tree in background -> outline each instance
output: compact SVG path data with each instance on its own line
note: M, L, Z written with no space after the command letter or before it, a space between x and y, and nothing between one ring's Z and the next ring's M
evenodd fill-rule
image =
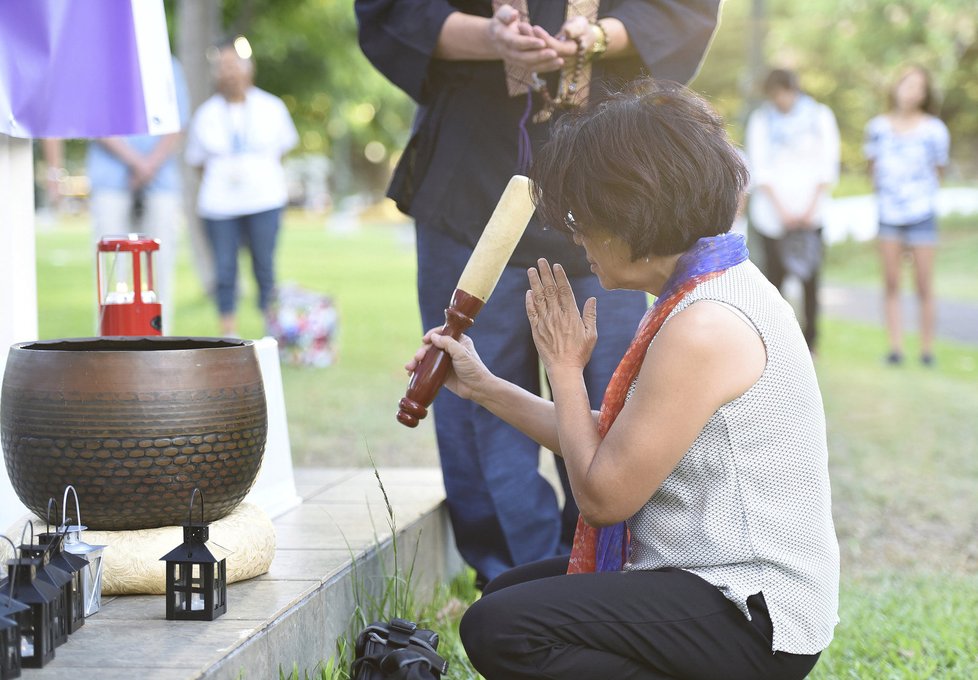
M957 171L970 177L978 173L974 159L978 159L978 29L974 20L974 0L807 0L731 0L724 5L721 27L693 88L705 93L730 122L733 136L740 140L757 76L749 71L751 49L762 34L766 66L786 66L799 70L804 88L835 111L843 138L843 164L851 171L861 171L862 130L867 120L885 105L885 86L902 64L917 61L931 70L944 97L942 115L951 129ZM195 32L197 42L207 30L208 15L219 24L205 42L244 33L251 40L257 63L256 83L285 99L301 135L300 153L320 153L331 157L335 168L334 190L341 195L365 188L382 191L391 164L406 142L413 111L411 102L372 68L358 49L352 3L338 0L167 0L168 8L187 13L188 22L176 21L176 42L190 79L194 78L180 32ZM199 44L191 48L199 56L204 82L211 87ZM764 11L760 24L752 25L751 12Z
M246 34L252 44L258 65L256 84L281 96L288 106L300 132L301 152L326 154L334 161L336 190L340 195L365 187L381 191L385 186L393 155L403 148L413 115L413 106L410 100L378 74L362 54L357 44L355 19L351 2L332 0L224 0L224 17L231 34Z
M341 196L367 188L380 193L409 130L413 107L409 99L386 82L362 55L356 42L356 23L351 3L332 0L169 0L165 1L177 54L185 68L194 111L213 91L206 49L221 41L245 34L253 49L257 66L255 84L283 98L301 135L297 154L319 154L331 158L333 169L333 191ZM208 244L193 207L199 179L193 171L185 175L185 204L195 266L205 291L213 288L213 275Z
M933 73L944 102L941 115L951 130L957 173L973 178L978 172L978 27L974 20L974 0L943 0L939 4L926 0L824 0L767 0L765 51L768 65L792 67L801 74L803 87L836 113L843 141L843 164L851 171L861 171L863 164L861 150L863 125L885 106L886 88L900 67L912 61L926 67ZM723 22L699 77L691 85L708 94L731 122L733 135L741 140L745 113L742 106L749 48L751 5L747 0L725 4Z

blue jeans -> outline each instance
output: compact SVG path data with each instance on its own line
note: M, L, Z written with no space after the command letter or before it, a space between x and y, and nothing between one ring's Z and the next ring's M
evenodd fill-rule
M259 290L258 306L264 313L272 301L275 286L274 265L274 254L281 217L281 209L277 208L259 213L220 219L203 218L213 252L216 274L216 293L219 311L223 315L233 313L236 307L237 285L238 251L243 238L250 251L253 271Z
M477 405L442 389L434 401L435 427L448 504L458 549L481 579L491 579L512 567L569 552L578 513L572 500L561 510L552 486L538 473L539 445ZM526 316L524 296L528 286L526 269L511 265L505 269L491 297L468 332L485 364L494 374L539 395L541 388L539 361ZM633 291L604 291L592 275L570 279L579 305L592 296L597 298L599 341L584 375L593 409L599 407L607 383L627 348L648 303L644 293ZM419 225L417 231L419 302L424 329L444 324L444 311L472 249L435 230ZM558 465L567 499L572 497L562 465Z

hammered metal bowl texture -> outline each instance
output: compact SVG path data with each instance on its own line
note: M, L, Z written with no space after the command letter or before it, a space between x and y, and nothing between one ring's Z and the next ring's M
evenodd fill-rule
M144 529L185 523L193 487L200 488L204 499L204 520L210 522L228 515L247 495L260 469L267 433L266 405L260 370L252 342L215 339L169 338L118 338L22 343L10 349L0 404L0 436L9 477L18 496L29 509L44 518L49 497L61 498L65 485L72 484L78 492L83 522L92 529L111 530Z

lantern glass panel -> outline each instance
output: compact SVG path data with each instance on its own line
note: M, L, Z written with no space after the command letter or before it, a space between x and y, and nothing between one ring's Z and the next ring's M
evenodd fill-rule
M0 678L14 678L20 676L21 664L20 646L21 642L18 625L15 618L0 616Z
M83 581L83 572L79 571L74 574L71 582L72 596L71 601L73 610L72 613L72 618L76 620L83 620L85 616L85 605Z
M180 590L178 590L173 593L175 609L177 611L185 611L189 608L187 605L188 601L187 592Z
M132 263L133 259L133 253L120 251L99 252L99 260L102 287L101 294L102 304L121 304L132 303L134 300Z
M53 634L53 639L57 644L61 644L66 638L68 633L67 622L65 615L65 600L64 591L61 591L56 600L51 603L50 608L51 615L50 618Z
M188 586L188 570L186 569L187 565L183 563L176 563L174 569L175 570L174 583L177 586Z
M54 601L45 607L46 625L46 630L48 634L48 644L47 648L52 650L57 646L63 643L66 638L66 632L63 638L61 630L58 626L58 621L56 612L57 608Z
M158 302L157 295L154 284L154 273L152 267L152 259L150 251L144 251L139 253L141 282L140 281L142 303L154 303Z
M93 552L84 556L90 561L83 571L82 581L85 601L85 617L90 616L99 611L101 603L102 559L101 549L97 554Z
M86 560L87 564L82 570L82 585L84 600L85 616L88 617L98 612L101 604L102 574L103 568L102 559L104 546L98 545L90 545L81 539L81 533L86 527L79 525L61 526L66 533L64 545L64 550Z
M214 580L213 589L213 599L215 608L221 607L224 603L222 593L221 584L224 578L219 577Z
M27 611L16 613L16 619L20 627L20 652L22 658L34 657L35 643L35 623L32 609Z

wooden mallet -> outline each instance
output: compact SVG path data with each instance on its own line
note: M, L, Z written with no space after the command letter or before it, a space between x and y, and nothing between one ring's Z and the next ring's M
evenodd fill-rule
M474 319L489 298L523 233L534 210L529 179L517 174L512 177L502 195L462 273L445 314L446 324L437 332L457 339L474 323ZM399 402L398 421L409 427L415 427L427 414L427 410L446 378L451 359L443 350L431 346L412 376L405 395Z

